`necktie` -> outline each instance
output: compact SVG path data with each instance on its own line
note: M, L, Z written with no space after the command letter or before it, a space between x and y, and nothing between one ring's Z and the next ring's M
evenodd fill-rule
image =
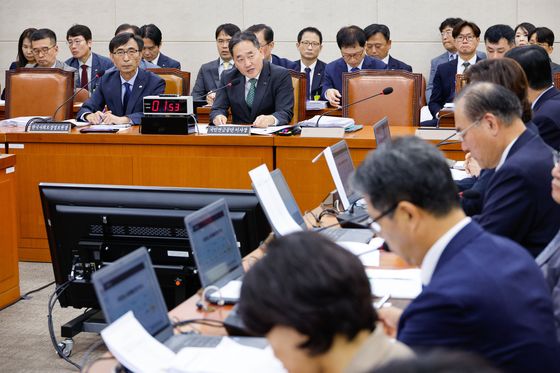
M224 60L223 65L224 70L228 70L230 65L229 61L225 61Z
M310 77L311 69L308 67L307 67L304 69L306 74L306 79L308 87L307 91L308 99L312 99L311 94L311 75Z
M81 72L81 77L80 84L81 87L85 87L88 83L88 77L87 70L88 66L84 64L81 67L82 71Z
M466 70L470 65L470 64L469 62L465 62L461 65L464 67L463 72L463 74Z
M450 54L448 60L449 61L453 61L457 58L457 54Z
M354 68L351 68L350 72L355 72L361 70L357 67L352 67Z
M254 100L256 88L257 79L253 78L249 80L250 86L248 93L246 97L246 102L249 108L252 108L252 105Z
M126 111L129 99L131 94L131 90L130 87L131 87L130 83L124 82L126 83L123 83L125 90L123 98L123 114L126 114Z

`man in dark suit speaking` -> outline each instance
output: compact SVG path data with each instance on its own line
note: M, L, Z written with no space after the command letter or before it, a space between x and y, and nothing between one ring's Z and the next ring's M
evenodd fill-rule
M140 37L130 33L117 34L110 42L109 47L112 60L116 69L105 73L101 78L96 89L93 94L83 105L77 115L77 119L95 124L104 123L123 124L128 123L139 124L143 113L143 97L151 95L158 95L163 93L165 89L165 80L152 73L139 68L143 41Z
M542 275L532 257L518 244L506 238L489 233L465 215L460 206L458 195L447 164L442 154L433 146L416 137L401 137L371 153L358 169L354 180L357 187L365 196L370 215L374 220L372 227L386 242L391 250L411 265L420 267L423 289L404 311L394 308L384 308L379 311L380 318L392 332L397 327L397 339L417 350L440 348L465 350L479 354L506 372L558 372L560 352L554 326L552 303Z
M227 111L231 108L233 123L253 124L257 127L263 127L288 124L293 116L294 94L290 75L287 69L272 64L264 60L264 56L259 50L260 45L254 33L245 31L234 35L229 45L236 69L223 73L220 81L221 87L227 87L216 92L216 98L210 114L210 122L215 125L226 124L227 120Z

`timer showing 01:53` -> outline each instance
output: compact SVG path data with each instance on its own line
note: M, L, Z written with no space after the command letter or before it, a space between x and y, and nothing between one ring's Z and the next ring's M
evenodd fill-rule
M176 102L169 102L165 100L163 100L163 104L162 106L160 100L154 100L152 101L151 110L153 112L179 112L180 110L180 103Z

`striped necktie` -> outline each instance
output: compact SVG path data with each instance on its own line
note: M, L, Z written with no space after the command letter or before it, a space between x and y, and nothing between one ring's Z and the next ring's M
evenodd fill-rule
M250 86L246 99L246 102L249 108L252 108L253 103L255 95L257 80L258 79L253 78L249 80Z

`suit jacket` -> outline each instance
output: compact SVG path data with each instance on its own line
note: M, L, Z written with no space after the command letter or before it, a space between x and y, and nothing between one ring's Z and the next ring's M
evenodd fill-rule
M401 61L396 59L391 56L389 56L387 67L388 70L403 70L411 72L413 72L412 67L409 65Z
M313 73L312 85L310 95L312 100L315 95L321 96L322 92L322 88L324 80L326 63L318 59ZM297 65L296 72L301 72L302 67L305 67L300 60L296 61ZM309 82L306 83L309 84ZM309 86L308 89L309 92Z
M91 76L91 80L93 80L97 73L102 70L106 71L114 66L112 62L109 58L102 56L92 52L92 65L91 67L92 71ZM78 71L78 87L82 87L81 80L81 71L79 71L79 60L76 58L70 58L64 62ZM96 88L100 79L98 79L92 83L87 87L91 94Z
M192 90L191 94L194 100L200 100L210 91L217 88L220 83L219 73L220 59L217 59L209 62L202 65L198 72L195 84Z
M158 66L164 68L176 68L180 70L181 66L179 62L167 56L162 53L160 53L157 63Z
M296 62L289 60L285 58L279 57L276 55L272 54L272 56L271 63L275 65L279 66L299 72L298 67L300 66Z
M441 64L437 67L433 83L433 88L428 105L431 113L434 118L436 118L436 114L440 111L447 102L452 102L455 96L455 87L458 59ZM477 55L476 62L480 61L480 59Z
M252 109L249 108L245 100L245 77L236 69L232 69L222 74L220 85L224 85L236 79L240 79L240 83L231 87L217 91L215 100L210 115L210 124L218 114L228 116L228 109L231 109L233 123L240 124L249 124L254 122L257 116L273 114L278 121L278 125L288 124L293 116L294 97L291 77L288 71L284 68L272 64L267 61L263 61L263 67L256 88Z
M559 73L560 71L560 65L551 61L551 72L552 74Z
M81 120L82 115L103 110L105 105L117 116L128 116L133 124L139 124L143 114L143 97L151 95L158 95L163 93L165 89L165 81L161 78L153 73L139 68L137 77L132 88L131 95L126 108L122 107L122 86L119 70L113 70L105 74L99 81L98 86L92 95L83 105L77 115L77 120Z
M431 65L429 77L427 84L426 91L426 99L428 103L432 93L433 86L433 82L437 68L441 64L449 62L448 52L447 51L436 57L431 60ZM479 51L476 52L479 60L486 58L486 53Z
M552 296L557 336L560 342L560 230L555 238L550 242L542 253L535 259L542 271Z
M548 145L557 150L560 150L560 90L554 87L543 93L541 97L535 102L533 109L533 116L532 120L538 128L539 133L542 138Z
M550 170L554 167L550 149L541 138L529 130L525 130L512 146L504 163L494 174L488 182L481 214L474 217L484 229L492 233L507 237L517 242L524 247L535 257L540 253L555 235L560 227L560 206L553 201L550 191Z
M326 65L325 70L325 79L323 85L323 92L322 96L324 97L326 90L333 88L337 90L342 93L342 74L348 71L347 65L343 58L340 58ZM387 69L387 65L381 61L377 59L370 57L366 55L363 60L362 69L381 70Z
M439 259L430 282L404 311L399 321L397 339L416 349L429 348L460 349L477 353L507 372L558 372L560 365L560 348L556 339L551 301L543 277L534 261L519 245L505 238L485 232L478 224L471 222L456 234L447 245Z

